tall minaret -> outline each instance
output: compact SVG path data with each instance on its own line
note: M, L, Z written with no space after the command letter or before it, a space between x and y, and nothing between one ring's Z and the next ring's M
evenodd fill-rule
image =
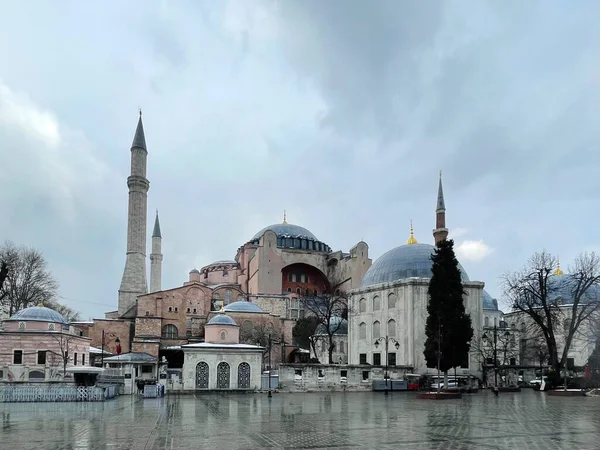
M131 174L127 180L129 191L128 220L126 263L119 291L118 309L119 315L123 315L135 304L138 296L147 293L146 266L147 198L147 193L149 189L149 182L146 176L147 152L142 120L141 110L131 149Z
M448 235L448 230L445 223L445 204L442 185L441 170L440 175L439 181L437 202L436 211L436 227L433 231L434 240L436 245L441 241L445 240Z
M150 292L156 292L161 290L162 264L163 256L161 252L161 243L162 239L159 221L158 211L157 209L154 227L152 235L152 251L150 255L151 266L150 275Z

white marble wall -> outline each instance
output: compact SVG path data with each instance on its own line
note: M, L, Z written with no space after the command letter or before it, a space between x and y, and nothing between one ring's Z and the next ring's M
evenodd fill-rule
M195 348L187 349L183 346L184 356L184 363L182 373L184 390L196 390L196 368L198 363L203 362L207 363L209 368L209 385L208 390L217 390L217 367L220 362L225 362L229 364L230 368L230 377L229 390L238 390L238 366L243 362L250 364L250 388L246 390L259 390L261 385L262 359L263 348L252 349L226 348L205 348L199 349Z
M351 306L349 314L349 364L360 364L360 354L367 354L367 364L373 364L373 353L381 353L381 364L385 365L385 343L381 342L379 348L375 347L374 321L380 323L380 337L388 336L399 342L399 349L395 349L395 342L389 341L389 353L396 353L396 365L413 366L413 372L422 374L432 371L426 367L423 351L426 338L425 333L425 325L427 317L428 289L429 280L414 278L383 284L366 289L353 291L351 295ZM471 315L473 330L480 330L482 326L482 293L484 284L480 282L463 283L467 294L465 298L467 312ZM469 369L460 371L477 375L480 371L476 356L471 354ZM365 333L361 336L361 323L365 323ZM367 307L360 307L364 298ZM390 303L390 299L395 299L395 305Z

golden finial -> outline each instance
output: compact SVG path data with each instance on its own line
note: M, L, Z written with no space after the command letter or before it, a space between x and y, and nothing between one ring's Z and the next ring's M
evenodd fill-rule
M560 260L558 256L557 259L557 267L555 271L552 273L555 275L562 275L565 273L561 270L560 265Z
M287 224L286 215L286 210L284 210L283 219L283 224Z
M44 307L44 306L43 302L39 302L37 306L40 307Z
M407 242L408 245L416 244L418 243L415 237L414 236L414 232L412 219L411 218L410 225L410 236Z
M220 311L219 309L219 313L224 313L225 312L224 309L224 305L222 305Z

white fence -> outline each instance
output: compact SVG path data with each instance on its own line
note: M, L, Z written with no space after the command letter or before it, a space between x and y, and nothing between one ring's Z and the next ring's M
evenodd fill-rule
M103 401L116 397L116 386L112 385L103 388L94 386L90 387L76 386L0 386L0 403L17 402L86 402Z

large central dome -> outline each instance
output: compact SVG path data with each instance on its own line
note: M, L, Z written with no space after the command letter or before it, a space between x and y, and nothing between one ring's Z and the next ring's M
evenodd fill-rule
M286 223L281 223L268 226L264 228L254 235L254 237L250 240L253 241L259 239L265 232L269 230L274 232L278 237L303 238L310 239L317 241L318 240L313 233L306 229L300 226Z
M360 287L363 288L383 283L387 283L403 279L415 277L422 278L431 278L431 270L432 266L431 255L433 254L435 247L431 245L427 244L414 243L400 246L388 251L375 261L365 274ZM463 281L469 281L468 275L459 263L461 275Z
M290 224L285 221L283 223L275 224L265 227L253 236L249 243L258 244L259 240L267 231L271 231L275 233L277 238L277 247L281 248L323 252L330 252L331 248L326 244L318 240L314 234L305 228L297 225Z

